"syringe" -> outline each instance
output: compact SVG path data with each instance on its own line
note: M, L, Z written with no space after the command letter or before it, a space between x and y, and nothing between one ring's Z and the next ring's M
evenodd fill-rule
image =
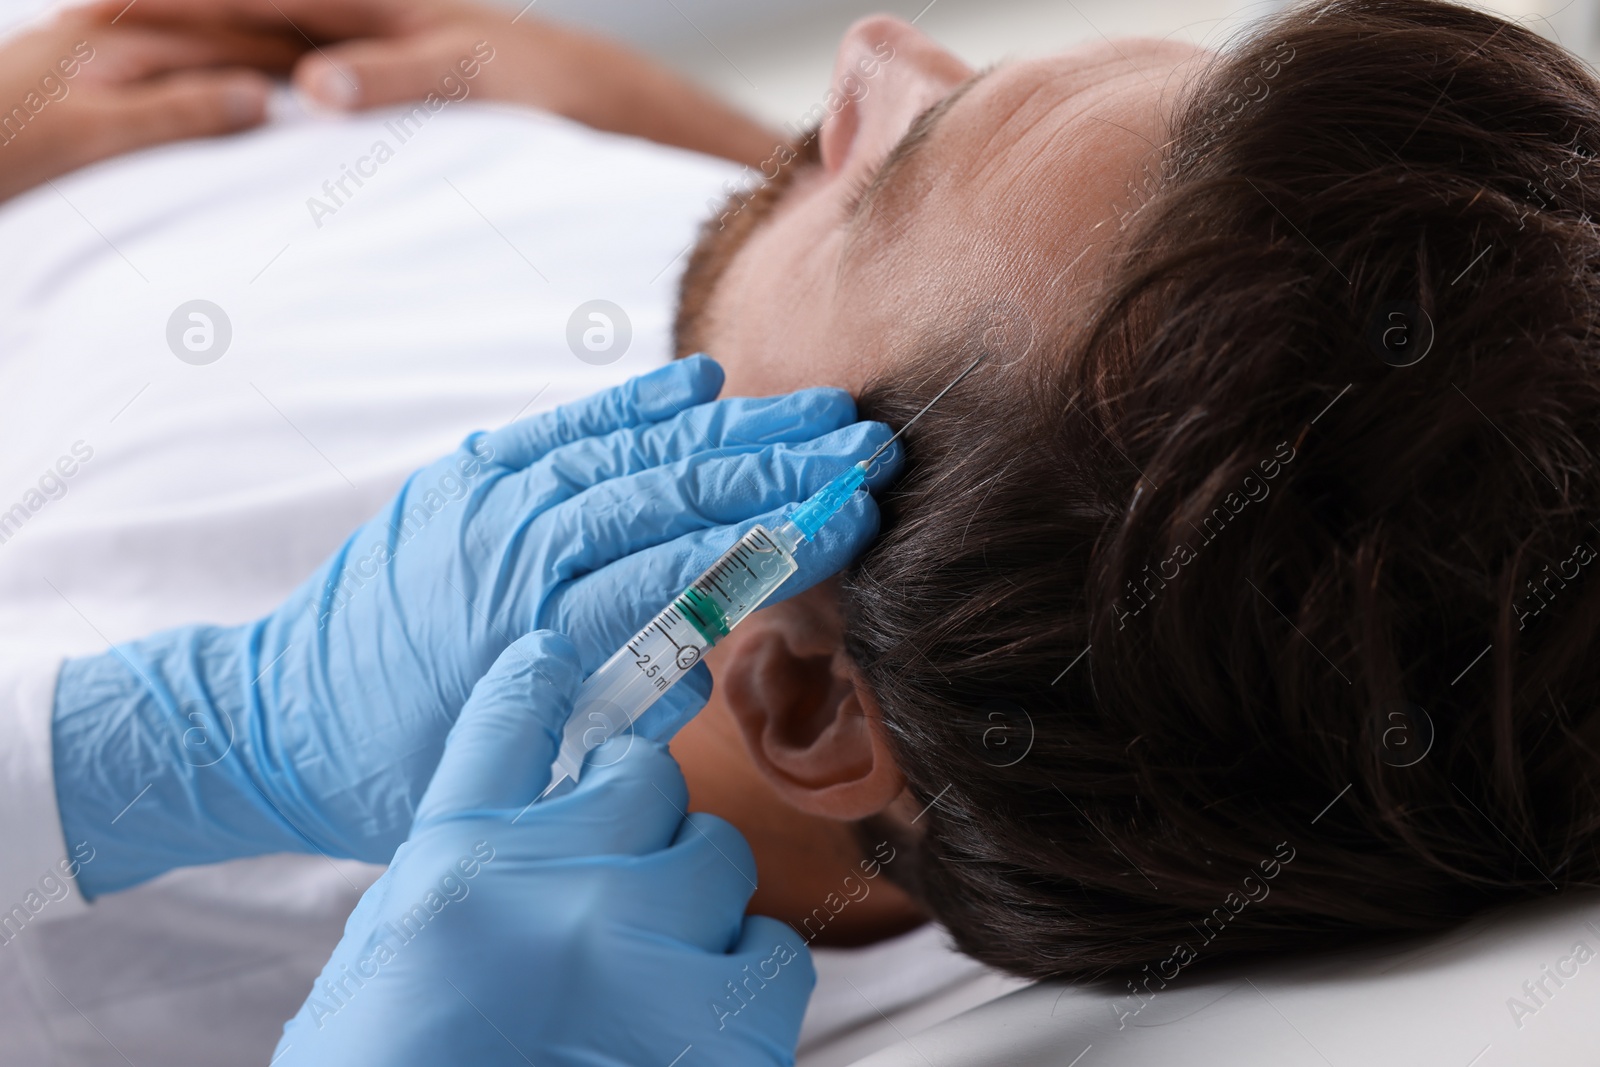
M569 779L576 781L588 751L626 729L699 662L704 653L772 595L799 567L794 554L801 544L812 540L863 484L873 463L890 445L982 361L980 355L868 458L850 467L801 504L774 530L757 524L581 685L565 730L545 796Z

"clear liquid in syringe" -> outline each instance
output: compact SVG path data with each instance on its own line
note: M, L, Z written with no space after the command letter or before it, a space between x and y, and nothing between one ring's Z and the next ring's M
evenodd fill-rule
M788 522L773 532L758 524L583 683L564 733L556 770L575 779L584 755L609 737L624 732L641 713L698 663L703 654L770 596L799 568L792 552L804 536Z

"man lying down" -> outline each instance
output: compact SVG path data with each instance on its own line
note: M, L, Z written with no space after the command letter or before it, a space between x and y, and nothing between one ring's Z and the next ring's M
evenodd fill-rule
M973 74L892 26L858 26L839 63L889 34L897 60L928 71L916 100L867 99L823 129L809 157L703 241L686 279L677 348L739 355L729 384L749 391L812 381L848 383L866 414L899 425L977 353L989 362L908 431L909 471L887 497L884 533L839 582L765 611L720 651L719 690L696 730L726 716L762 777L796 808L856 822L863 841L892 840L900 858L886 870L977 959L1030 978L1127 973L1148 984L1216 959L1445 927L1489 906L1597 881L1595 619L1600 387L1591 353L1600 300L1593 204L1600 97L1588 68L1523 28L1454 5L1347 1L1296 6L1218 57L1168 43L1133 41Z
M760 612L711 654L716 691L672 746L698 808L728 817L750 841L761 877L750 909L785 920L806 938L868 944L936 920L964 953L1012 975L1159 983L1228 957L1313 950L1358 936L1436 930L1495 905L1594 883L1599 679L1590 650L1600 599L1589 577L1600 485L1593 472L1600 393L1589 350L1600 298L1593 267L1600 245L1589 213L1600 90L1579 62L1517 25L1445 3L1341 0L1293 7L1219 55L1163 41L1123 41L976 74L902 23L877 18L854 26L838 54L841 80L875 56L881 81L834 112L815 137L777 151L728 153L778 175L755 195L734 197L706 229L683 280L676 353L711 352L727 367L726 395L766 395L823 383L856 392L862 414L899 426L977 354L984 363L907 434L907 471L883 499L882 535L839 579ZM854 870L877 879L859 906L839 877Z

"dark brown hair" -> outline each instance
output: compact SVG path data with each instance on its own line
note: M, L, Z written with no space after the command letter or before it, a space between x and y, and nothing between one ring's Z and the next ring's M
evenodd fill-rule
M885 533L845 581L846 643L872 685L919 808L906 879L967 953L1023 976L1174 972L1193 962L1444 927L1489 906L1600 883L1600 565L1600 362L1600 244L1588 197L1600 188L1600 86L1560 48L1501 18L1429 0L1338 0L1291 8L1219 58L1187 97L1149 184L1131 190L1107 289L1089 326L1023 361L974 374L909 434L909 473L885 502ZM901 422L973 352L966 335L934 344L861 403L872 416Z

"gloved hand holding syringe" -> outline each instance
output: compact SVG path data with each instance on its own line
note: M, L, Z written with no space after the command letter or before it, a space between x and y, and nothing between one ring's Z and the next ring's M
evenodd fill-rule
M794 553L811 540L865 482L874 462L913 424L982 361L976 358L870 456L850 467L802 503L774 530L757 524L584 682L564 731L546 796L579 777L586 754L610 737L623 732L699 662L703 654L770 597L800 568Z

